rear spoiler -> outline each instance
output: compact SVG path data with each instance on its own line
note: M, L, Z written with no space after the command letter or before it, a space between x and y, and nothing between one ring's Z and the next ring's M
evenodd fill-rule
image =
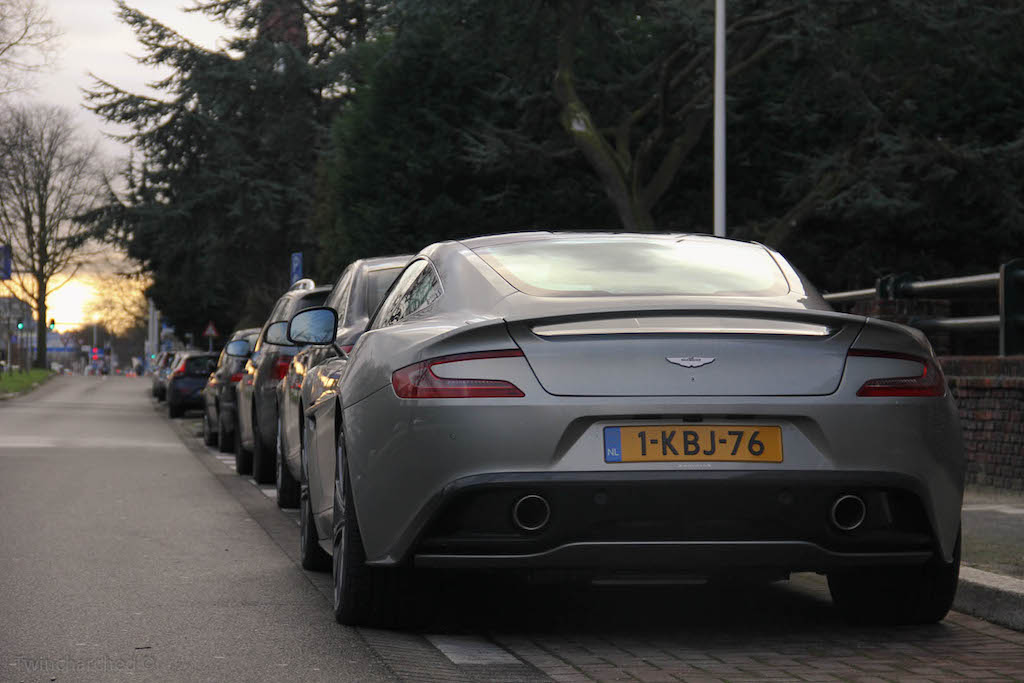
M620 306L610 305L584 312L570 311L540 315L519 314L505 316L505 321L515 327L526 326L540 336L556 336L596 334L697 333L796 334L814 336L826 336L839 329L854 325L861 328L867 321L867 317L830 311L797 309L787 307L691 305L646 306L640 310L629 304Z

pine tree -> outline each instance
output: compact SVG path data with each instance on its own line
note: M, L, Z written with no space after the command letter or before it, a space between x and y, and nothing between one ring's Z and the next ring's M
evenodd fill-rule
M118 0L118 17L134 30L145 51L142 64L170 68L170 75L156 84L157 98L135 94L99 77L87 95L90 108L108 121L131 128L124 138L142 158L124 168L126 192L110 191L108 204L88 217L100 234L123 245L154 279L149 294L178 330L198 332L211 318L221 330L263 321L274 301L287 285L289 252L315 250L316 243L307 229L317 151L324 137L324 125L338 109L345 67L340 44L349 38L339 32L334 4L351 12L353 3L304 3L297 0L263 0L257 4L235 0L209 0L191 8L223 22L236 36L222 49L209 51L141 12Z

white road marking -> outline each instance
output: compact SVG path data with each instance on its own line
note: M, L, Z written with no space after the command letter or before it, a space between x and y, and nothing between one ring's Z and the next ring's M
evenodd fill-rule
M480 637L451 635L429 635L424 636L453 663L459 665L468 664L472 665L505 664L521 664L520 660L515 656L501 647Z
M962 506L962 510L966 512L981 511L992 511L1010 515L1024 515L1024 507L1020 507L1011 505L999 504L974 504Z
M262 493L267 497L271 499L276 499L276 488L272 487L264 487L260 486L259 488Z
M215 454L215 457L225 466L232 471L237 472L235 461L235 456L229 455Z

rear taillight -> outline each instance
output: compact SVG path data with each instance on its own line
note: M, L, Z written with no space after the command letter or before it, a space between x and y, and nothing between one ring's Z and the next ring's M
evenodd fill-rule
M879 378L869 380L863 384L857 392L858 397L942 397L945 393L945 379L939 366L931 359L905 354L873 350L850 350L848 356L859 357L884 358L916 362L921 366L920 374L912 376Z
M287 376L292 358L292 356L282 356L278 358L273 367L273 376L275 380L280 380Z
M174 378L180 378L185 376L186 361L184 359L176 370L173 371L172 376Z
M354 348L354 344L350 344L348 345L343 345L340 347L341 349L346 355L351 353L352 349Z
M239 372L240 373L235 373L230 377L230 381L231 383L235 383L240 382L243 376L243 373Z
M394 372L392 382L396 395L401 398L412 399L443 398L478 398L523 397L524 393L512 383L504 380L488 379L443 378L436 375L431 369L441 364L465 361L517 357L523 357L523 352L517 349L461 354L441 357L407 366Z

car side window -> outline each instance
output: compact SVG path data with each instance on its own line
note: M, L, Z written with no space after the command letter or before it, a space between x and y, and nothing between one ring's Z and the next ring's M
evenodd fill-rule
M280 316L284 315L284 309L287 307L288 301L287 297L281 297L276 303L263 327L259 333L252 352L259 352L264 342L264 337L266 330L270 323L280 320Z
M345 322L343 318L348 307L348 303L355 271L355 268L350 266L343 274L341 278L327 299L325 305L332 308L339 313L339 328L343 327Z
M430 304L439 298L442 292L440 281L432 265L425 259L419 259L409 265L383 303L370 329L377 329L392 325Z
M405 300L406 304L403 318L408 316L428 306L439 298L441 294L441 288L439 279L432 265L428 264L411 287Z

